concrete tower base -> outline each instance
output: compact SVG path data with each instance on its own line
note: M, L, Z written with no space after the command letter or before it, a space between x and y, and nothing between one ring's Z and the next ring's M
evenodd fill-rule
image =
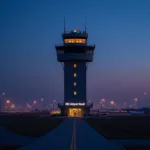
M88 105L84 106L67 106L59 104L58 103L58 107L59 107L61 111L61 115L63 116L74 117L80 117L87 116L89 114L90 110L91 107L92 109L93 105L93 104Z

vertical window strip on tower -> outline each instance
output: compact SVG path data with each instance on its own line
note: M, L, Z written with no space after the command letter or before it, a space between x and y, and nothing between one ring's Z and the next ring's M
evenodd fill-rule
M78 76L76 75L78 74L74 73L74 77Z
M74 95L77 95L77 93L78 92L74 91Z
M73 67L76 68L77 68L77 64L74 64Z
M78 85L76 84L78 83L74 82L74 86Z

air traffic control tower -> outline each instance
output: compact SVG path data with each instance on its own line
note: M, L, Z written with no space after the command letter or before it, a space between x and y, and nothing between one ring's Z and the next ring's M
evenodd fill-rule
M85 28L83 32L78 29L75 29L69 32L66 32L64 28L64 32L62 35L63 41L63 45L56 45L57 59L60 63L61 61L64 71L64 103L62 104L58 104L58 106L61 110L61 114L65 116L71 116L71 117L75 116L79 117L88 114L88 113L93 106L93 104L89 104L87 103L86 84L86 74L88 63L93 61L93 57L95 46L95 45L87 45L88 35Z

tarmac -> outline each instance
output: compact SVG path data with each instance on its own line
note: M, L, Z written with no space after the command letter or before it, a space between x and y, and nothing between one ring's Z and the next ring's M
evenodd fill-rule
M89 126L86 122L81 119L75 118L68 118L59 126L44 136L39 138L30 144L25 146L21 148L18 149L21 150L42 150L40 149L46 150L53 149L58 150L62 149L67 150L98 150L102 149L109 150L121 150L121 146L118 144L120 143L112 142L106 139L98 133L97 134L96 130Z

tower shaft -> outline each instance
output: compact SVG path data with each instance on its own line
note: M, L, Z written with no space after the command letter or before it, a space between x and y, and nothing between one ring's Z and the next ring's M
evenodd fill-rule
M78 61L74 62L64 62L64 99L65 103L72 103L70 102L79 103L86 103L86 62L82 61Z

